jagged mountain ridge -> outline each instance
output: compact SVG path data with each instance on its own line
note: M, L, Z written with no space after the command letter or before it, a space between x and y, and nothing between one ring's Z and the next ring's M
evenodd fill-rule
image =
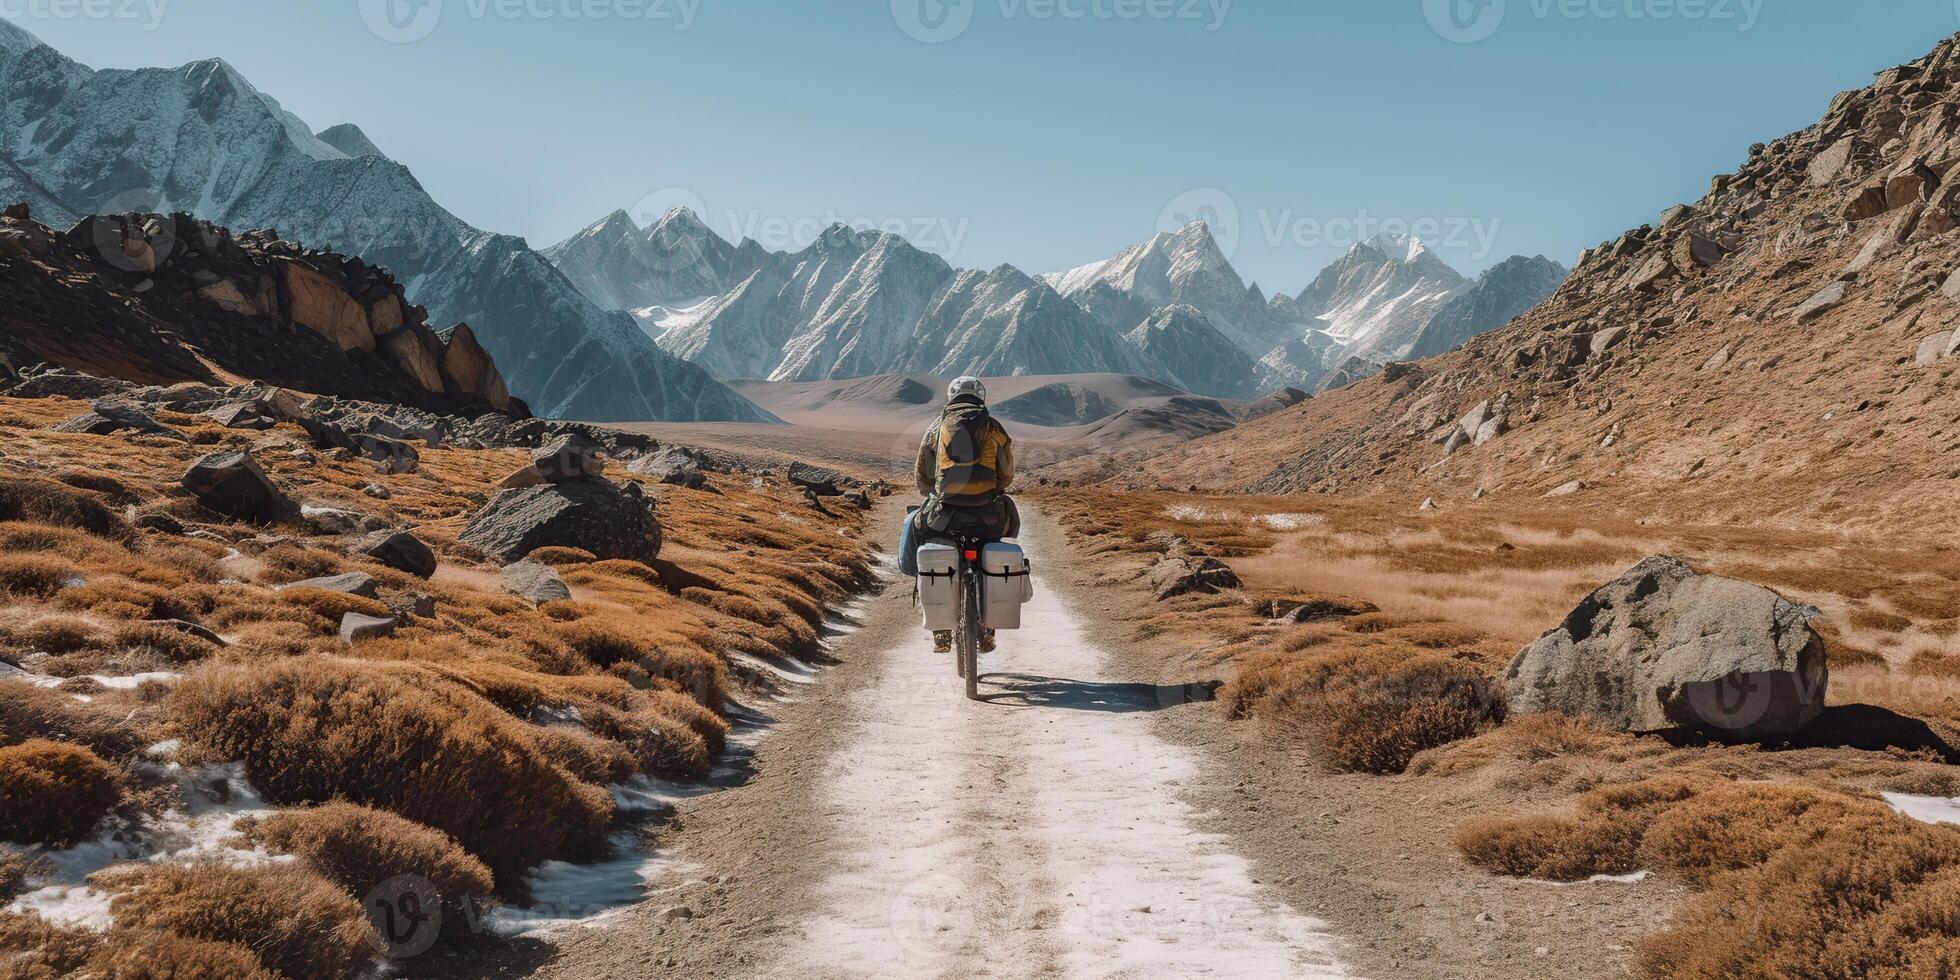
M1552 294L1570 273L1564 266L1543 256L1532 257L1514 256L1488 270L1469 286L1442 305L1423 327L1404 356L1410 358L1423 358L1446 352L1495 327L1503 324L1522 314Z
M627 316L595 307L520 239L476 230L436 204L406 168L377 153L354 156L320 137L222 61L213 59L173 69L89 70L11 25L0 23L0 199L26 201L41 219L63 224L93 213L181 210L231 228L273 228L285 238L358 256L392 270L436 322L467 321L503 369L512 390L543 414L609 421L652 419L766 420L768 416L702 371L658 350ZM331 139L357 149L372 145L356 129L328 129Z
M1873 85L1836 96L1819 124L1749 149L1746 164L1713 178L1707 195L1584 253L1555 295L1506 326L1448 352L1161 456L1141 469L1143 481L1274 491L1376 492L1459 502L1480 489L1495 494L1570 494L1603 506L1664 507L1673 520L1864 527L1950 518L1960 430L1952 399L1960 352L1953 323L1960 314L1960 38L1948 38L1923 59L1879 73Z
M1322 271L1311 285L1298 296L1275 305L1276 310L1341 342L1347 354L1379 362L1404 358L1431 318L1470 283L1417 239L1385 234L1351 247L1345 255Z

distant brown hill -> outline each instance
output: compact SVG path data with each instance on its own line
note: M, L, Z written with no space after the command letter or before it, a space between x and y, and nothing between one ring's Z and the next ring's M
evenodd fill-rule
M1960 58L1951 38L1917 62L1882 72L1870 88L1840 94L1817 125L1750 150L1746 165L1713 179L1708 195L1582 254L1569 281L1544 304L1454 353L1411 364L1211 437L1170 448L1128 479L1141 483L1269 492L1380 492L1443 501L1475 494L1594 494L1604 501L1653 504L1681 517L1875 524L1912 514L1949 516L1960 487L1960 353L1954 330L1960 310Z
M496 411L528 416L528 409L509 395L502 375L466 325L438 335L388 271L348 256L302 248L266 232L237 233L182 215L89 216L65 232L42 226L17 206L0 219L0 374L42 362L106 377L156 385L187 381L222 384L256 380L303 391L466 414Z

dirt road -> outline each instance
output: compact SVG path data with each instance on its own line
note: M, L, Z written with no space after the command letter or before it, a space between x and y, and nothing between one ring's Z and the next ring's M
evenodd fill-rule
M546 975L639 977L676 968L690 975L758 977L1344 977L1340 943L1321 921L1276 901L1226 839L1201 828L1202 816L1180 790L1201 775L1195 751L1154 734L1153 712L1203 709L1185 704L1208 691L1130 683L1088 636L1060 590L1049 585L1037 559L1037 600L1026 609L1025 630L1004 636L1000 652L982 659L984 704L966 701L948 655L935 654L909 608L909 590L897 585L867 609L863 630L839 645L845 661L804 704L789 708L757 759L757 780L699 805L672 843L694 874L670 885L643 907L605 927L569 937ZM1035 536L1030 553L1061 554Z

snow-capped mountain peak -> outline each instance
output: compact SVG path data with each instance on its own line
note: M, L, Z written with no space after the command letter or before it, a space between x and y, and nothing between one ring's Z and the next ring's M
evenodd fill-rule
M3 19L0 19L0 55L12 56L41 45L41 41L32 34Z
M1207 223L1199 219L1174 232L1159 233L1147 241L1123 249L1111 258L1043 277L1047 284L1063 296L1076 301L1110 328L1128 334L1155 311L1174 304L1188 304L1248 354L1259 356L1294 333L1270 312L1262 293L1244 283L1216 242Z
M359 126L351 123L343 123L322 131L316 135L318 139L352 158L370 156L385 160L389 159L367 136Z
M1419 237L1402 235L1390 232L1382 232L1370 239L1366 244L1386 257L1403 264L1413 263L1430 251Z

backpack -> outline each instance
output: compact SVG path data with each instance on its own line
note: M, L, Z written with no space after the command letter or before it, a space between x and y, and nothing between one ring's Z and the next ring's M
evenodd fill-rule
M950 505L967 507L990 505L1000 497L998 468L1001 455L1009 450L1010 440L982 405L961 405L947 410L940 423L936 465L936 493Z

